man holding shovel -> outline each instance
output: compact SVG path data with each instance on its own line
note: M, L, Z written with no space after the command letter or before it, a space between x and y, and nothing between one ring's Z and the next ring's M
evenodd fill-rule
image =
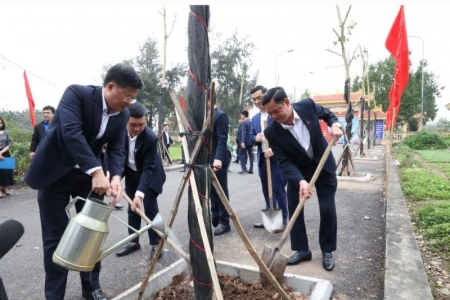
M267 161L270 161L271 181L272 181L273 201L274 207L282 210L283 225L285 225L288 220L288 216L286 194L285 188L286 184L286 178L279 167L274 156L271 148L266 146L263 130L265 129L265 123L270 124L272 120L261 103L263 97L267 90L263 85L257 85L250 91L253 104L261 111L252 117L252 127L250 133L250 140L252 144L257 146L257 155L258 173L261 181L262 189L265 201L265 207L261 210L265 211L269 210L270 206L269 201L269 184L267 174L268 166ZM264 224L259 222L253 224L254 228L264 228Z
M327 143L321 131L319 119L324 120L331 128L331 137L337 140L342 136L341 126L334 114L328 109L315 104L312 99L308 98L296 103L291 104L283 87L276 87L267 91L262 100L262 104L271 118L276 121L271 123L264 131L265 136L270 142L273 151L280 167L287 178L288 207L291 217L299 204L299 200L303 197L310 198L313 192L312 188L309 188L309 183L327 146ZM331 252L336 251L337 227L337 220L335 202L335 193L337 188L336 167L334 158L331 154L327 159L321 172L315 184L317 190L320 212L320 219L319 242L322 252L323 266L325 270L332 271L335 264ZM303 210L293 225L290 235L292 250L298 251L288 259L288 265L295 265L301 262L311 260L312 255L309 249Z

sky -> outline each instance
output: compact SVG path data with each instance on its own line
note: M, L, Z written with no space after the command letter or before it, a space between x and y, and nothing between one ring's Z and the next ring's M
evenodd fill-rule
M175 25L168 41L167 66L187 61L187 28L189 13L189 3L185 1L170 1L130 0L126 1L70 0L42 0L38 2L30 0L0 0L0 110L23 110L28 108L22 71L26 69L37 110L46 105L57 106L64 89L71 84L87 84L100 85L103 66L139 56L139 47L152 35L158 42L162 54L163 30L163 19L160 13L165 4L168 29L175 18ZM335 4L328 1L316 1L312 4L290 1L260 1L256 2L229 0L226 5L210 3L210 52L214 50L218 42L217 32L228 38L237 30L238 36L254 43L257 48L254 52L250 74L260 73L258 83L271 88L277 83L299 99L302 90L307 89L315 94L343 93L345 74L342 58L325 50L340 51L339 47L332 44L337 38L332 29L338 30L339 23ZM450 119L450 112L443 106L450 102L450 78L449 57L450 43L447 36L450 31L450 3L433 1L422 4L418 1L408 1L404 8L408 35L421 37L408 39L413 69L418 69L422 56L429 62L426 71L435 73L438 85L447 86L437 100L438 116ZM399 10L401 2L379 0L352 5L348 20L357 23L346 46L348 51L353 52L358 44L369 50L369 63L375 63L390 56L384 45L388 33ZM356 59L352 64L350 77L361 76L363 63ZM341 15L346 13L349 4L340 4Z

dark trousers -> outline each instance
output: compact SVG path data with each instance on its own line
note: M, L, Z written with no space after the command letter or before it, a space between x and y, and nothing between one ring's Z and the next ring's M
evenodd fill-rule
M91 177L79 170L73 170L47 188L38 191L38 200L41 223L44 255L45 283L45 296L47 300L60 300L65 298L65 294L68 271L52 262L52 256L58 245L69 222L65 209L71 198L79 196L86 199L91 190L92 184ZM100 288L99 279L99 275L101 267L101 263L99 261L91 272L80 272L81 285L83 290L90 291ZM76 211L80 212L85 202L80 200L75 203ZM89 196L98 199L103 199L103 197L93 193Z
M319 203L320 218L319 243L322 252L332 252L336 250L337 230L337 221L335 201L335 194L337 187L337 179L335 174L330 174L323 170L322 171L315 184L315 191L316 191ZM295 251L305 251L309 249L308 241L304 218L304 208L302 210L293 226L290 236L291 240L291 249ZM288 183L288 201L289 211L292 216L299 203L299 184ZM315 166L306 172L302 171L302 173L306 181L310 181L314 172Z
M246 149L242 149L240 145L238 147L239 151L238 152L238 156L242 170L247 170L247 157L249 160L249 171L253 171L254 158L253 151L253 146L246 146Z
M229 225L229 221L230 222L228 213L222 203L221 200L214 187L212 185L211 190L211 205L212 223L215 228L218 224ZM228 200L229 199L228 188L228 164L226 165L222 165L222 167L219 171L215 172L215 174Z
M157 200L158 195L153 189L149 188L145 191L141 191L145 194L143 201L145 215L152 221L159 211ZM125 187L127 195L133 199L137 189L139 183L140 177L139 173L128 168L127 169L125 179ZM131 210L130 205L128 208L128 225L135 229L139 230L141 227L142 218L137 214ZM147 231L149 236L150 245L157 245L160 239L159 235L151 229ZM128 228L129 235L136 233L132 229ZM139 236L131 241L134 242L139 242Z
M286 184L286 178L281 170L278 165L274 156L273 155L270 159L272 185L273 201L273 205L275 209L282 209L283 221L285 224L288 222L288 218L287 197L285 188ZM258 171L260 177L262 188L263 193L266 204L265 209L269 208L269 196L268 187L267 172L266 159L262 152L260 156L260 161Z

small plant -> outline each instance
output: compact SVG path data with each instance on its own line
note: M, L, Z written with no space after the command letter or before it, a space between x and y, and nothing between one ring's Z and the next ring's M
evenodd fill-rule
M401 175L402 183L402 188L404 195L413 200L442 199L443 200L450 199L450 186L447 180L437 174L428 172L428 170L420 168L407 168L402 171Z
M406 138L403 143L412 149L417 150L425 150L442 149L446 149L448 146L444 139L439 135L431 132L424 130L412 136Z

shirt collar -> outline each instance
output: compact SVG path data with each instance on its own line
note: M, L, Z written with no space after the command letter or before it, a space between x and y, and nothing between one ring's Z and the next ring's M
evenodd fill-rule
M285 129L292 129L299 120L300 122L300 118L296 112L292 107L291 105L291 107L293 114L294 118L293 119L294 125L289 125L282 123L279 124Z
M136 135L136 136L132 138L128 131L127 129L127 131L128 137L130 141L132 141L136 140L138 135Z
M104 89L102 89L102 111L105 116L112 116L117 115L121 112L117 111L113 111L113 110L108 111L108 109L105 98L104 97Z

